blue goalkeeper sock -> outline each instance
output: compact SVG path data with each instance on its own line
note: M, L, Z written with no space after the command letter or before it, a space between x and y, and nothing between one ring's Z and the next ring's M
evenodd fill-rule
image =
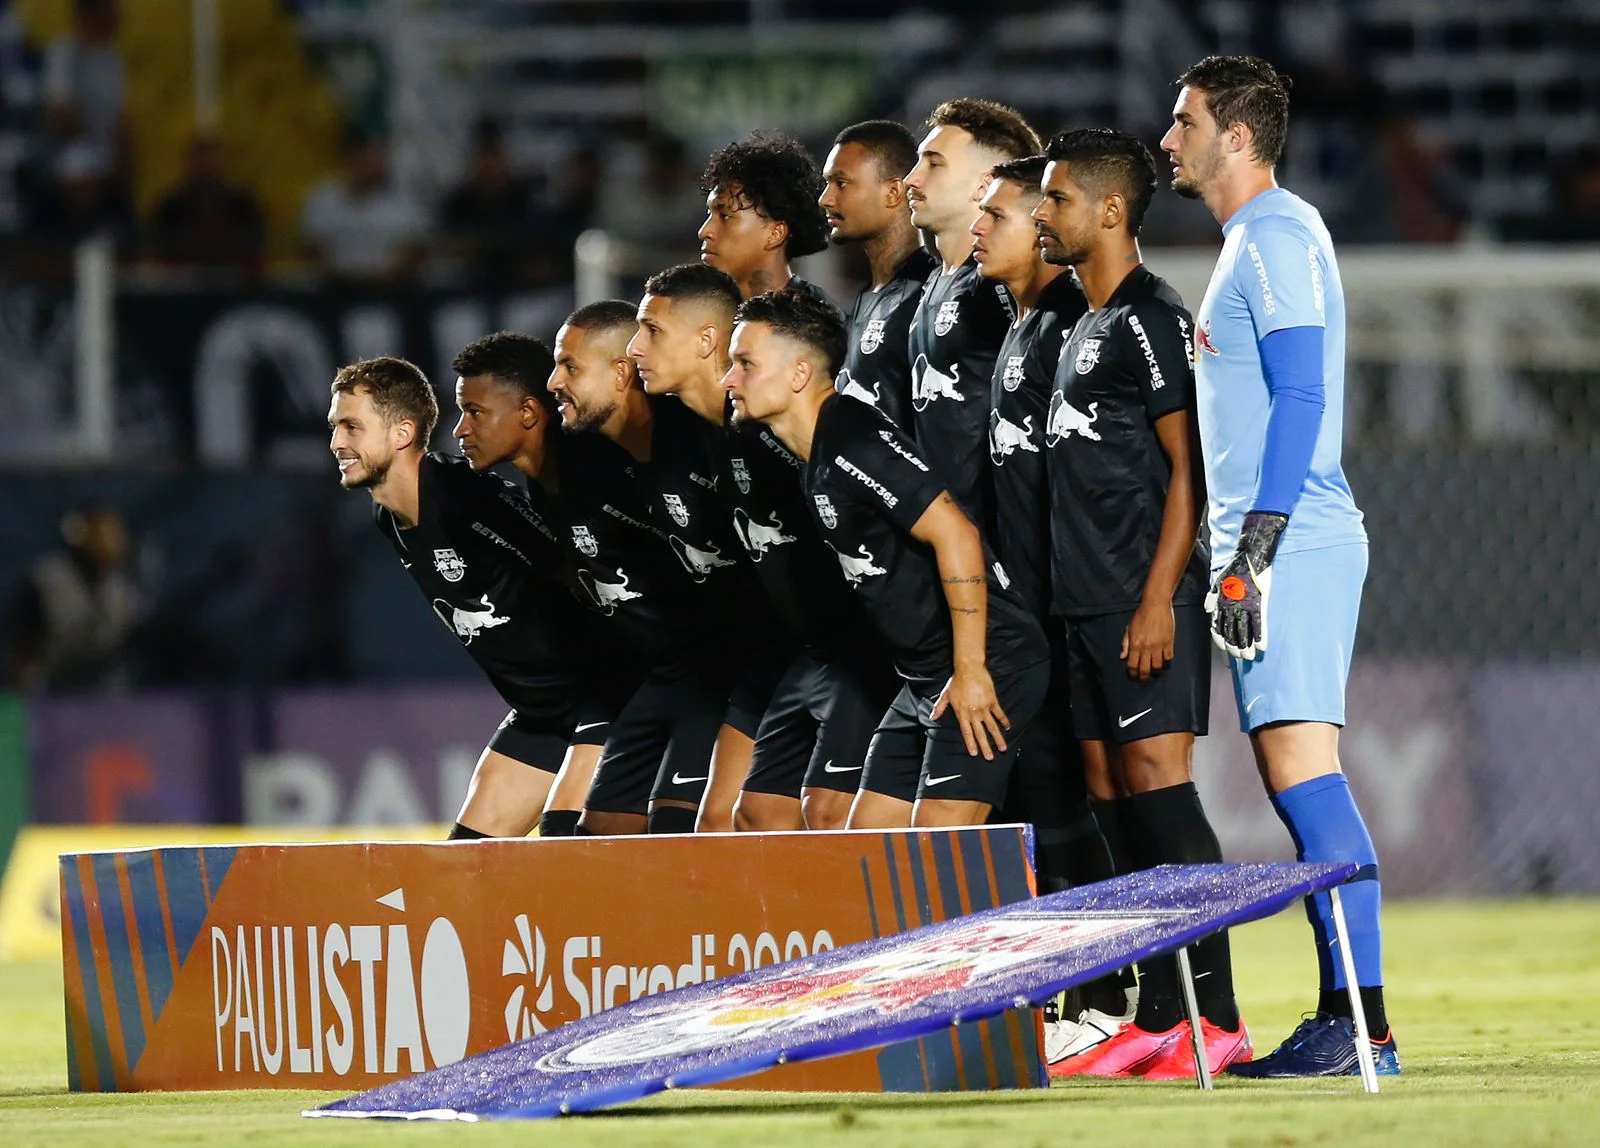
M1273 806L1294 840L1298 860L1310 862L1354 862L1359 868L1355 879L1340 889L1359 987L1382 987L1380 910L1381 892L1376 852L1343 773L1333 773L1289 787L1272 798ZM1329 895L1322 893L1306 899L1307 914L1315 936L1321 989L1325 999L1333 992L1344 992L1347 984L1342 960L1333 948L1336 938Z

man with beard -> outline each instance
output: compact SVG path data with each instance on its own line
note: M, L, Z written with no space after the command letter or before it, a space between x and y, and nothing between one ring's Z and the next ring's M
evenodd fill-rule
M1211 671L1203 605L1207 548L1200 520L1205 488L1193 446L1194 400L1189 316L1176 292L1142 265L1137 237L1155 189L1154 162L1137 138L1109 130L1078 130L1050 141L1042 201L1035 210L1042 250L1050 262L1074 267L1090 308L1070 330L1056 368L1044 440L1051 493L1054 609L1065 618L1071 715L1108 840L1125 839L1129 869L1222 861L1221 850L1192 781L1193 742L1206 731ZM1189 1023L1183 1019L1176 959L1142 961L1137 1013L1106 1040L1050 1067L1052 1073L1181 1079L1196 1073ZM1195 945L1196 986L1208 1063L1213 1074L1251 1054L1250 1041L1234 1000L1227 933L1217 934Z
M687 545L661 525L659 498L647 470L660 427L656 413L675 401L647 395L626 347L638 328L634 304L603 300L576 310L558 331L548 390L555 397L564 430L582 463L568 468L560 493L580 582L618 628L646 676L617 718L585 805L581 830L599 834L692 831L737 667L730 664L725 636L731 621L719 617L718 585L706 576L728 564L719 552ZM674 405L665 416L680 419L685 414ZM680 531L670 514L663 521Z
M1224 230L1223 247L1198 315L1196 369L1200 442L1209 493L1213 556L1208 606L1214 640L1229 655L1241 728L1249 737L1264 784L1303 861L1354 862L1358 877L1342 891L1357 985L1349 986L1335 943L1333 908L1327 893L1306 900L1319 962L1320 992L1314 1013L1270 1055L1229 1070L1252 1078L1357 1074L1360 1040L1368 1037L1351 997L1359 998L1379 1073L1399 1074L1400 1065L1383 998L1380 878L1376 850L1340 766L1337 741L1345 720L1345 691L1368 561L1367 535L1341 464L1346 326L1345 299L1331 238L1316 208L1276 183L1275 172L1288 132L1288 82L1264 59L1209 57L1186 72L1162 147L1171 159L1174 191L1203 201Z

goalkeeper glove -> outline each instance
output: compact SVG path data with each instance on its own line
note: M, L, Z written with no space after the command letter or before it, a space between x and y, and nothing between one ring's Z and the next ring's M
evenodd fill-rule
M1236 551L1213 584L1205 602L1215 643L1230 656L1250 660L1268 648L1268 605L1271 582L1271 565L1282 534L1288 523L1288 516L1273 512L1253 511L1245 514Z

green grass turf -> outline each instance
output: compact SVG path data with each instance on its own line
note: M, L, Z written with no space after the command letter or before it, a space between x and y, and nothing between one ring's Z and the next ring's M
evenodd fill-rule
M603 1114L552 1121L433 1125L303 1120L297 1114L335 1094L272 1091L74 1096L65 1091L59 969L35 965L0 966L0 1143L12 1148L36 1145L378 1145L425 1143L580 1145L665 1144L775 1148L819 1144L866 1148L1005 1148L1067 1144L1252 1145L1503 1145L1600 1144L1600 900L1391 904L1386 914L1389 1001L1406 1073L1376 1097L1361 1096L1357 1079L1304 1082L1223 1082L1208 1096L1185 1084L1109 1081L1062 1083L1048 1091L930 1096L873 1096L691 1091L656 1097ZM1292 912L1235 932L1234 952L1240 1000L1260 1051L1267 1051L1290 1029L1309 1000L1314 974L1303 916Z

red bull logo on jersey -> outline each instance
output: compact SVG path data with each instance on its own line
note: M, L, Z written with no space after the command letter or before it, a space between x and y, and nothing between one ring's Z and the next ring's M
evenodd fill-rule
M735 565L734 559L722 557L719 548L713 544L708 543L706 549L697 548L674 535L669 537L669 544L695 582L704 582L712 570L716 568Z
M734 511L733 520L735 531L753 561L759 562L770 549L795 541L795 536L786 534L782 522L774 512L768 512L769 523L765 524L755 521L740 507Z
M1015 392L1023 381L1025 376L1024 366L1025 356L1008 356L1002 375L1001 381L1003 389L1008 392Z
M751 481L746 461L743 457L730 457L730 469L736 485L741 493L748 494L751 487Z
M1098 418L1098 402L1090 403L1087 415L1067 402L1061 391L1055 391L1052 396L1046 431L1046 445L1051 447L1075 433L1093 441L1101 441L1101 436L1091 428Z
M866 577L885 574L887 570L876 565L873 554L863 544L858 547L858 555L850 555L835 549L844 577L853 585L859 585Z
M862 334L859 345L863 354L872 354L883 344L886 328L886 320L880 319L871 319L867 324Z
M918 411L926 409L930 402L940 399L965 402L966 398L959 389L959 379L960 363L953 364L951 373L947 374L932 366L925 355L919 354L913 366L912 377L912 396L914 408Z
M875 381L870 391L861 383L854 379L848 370L844 369L840 371L836 379L836 388L840 394L845 395L874 407L878 406L881 393L881 380Z
M1210 329L1210 320L1208 319L1196 327L1194 341L1196 362L1198 362L1198 353L1202 350L1214 356L1221 354L1212 341Z
M990 431L990 446L991 460L997 465L1003 465L1004 459L1018 449L1038 454L1039 448L1032 440L1033 428L1031 415L1025 417L1024 423L1019 426L996 412Z
M680 526L687 526L690 518L688 509L682 497L676 494L667 493L662 496L671 518Z
M596 577L590 570L582 569L577 572L578 581L584 588L597 608L607 616L613 615L619 603L642 598L642 593L629 589L629 576L623 571L617 570L621 582L609 582Z
M475 610L467 610L453 606L441 599L434 599L433 605L437 614L464 644L468 645L485 630L500 626L510 621L509 616L499 616L492 601L486 595L481 598L483 608Z
M1075 370L1079 375L1087 374L1095 368L1100 359L1102 339L1097 338L1084 340L1079 346L1078 353L1075 360Z
M574 525L571 529L572 538L574 545L578 551L587 557L595 557L598 552L598 541L589 526L584 525Z
M935 318L935 331L938 336L945 336L958 324L960 319L959 312L960 300L950 300L941 303Z
M836 509L827 494L815 494L813 500L818 516L826 528L833 529L837 526L838 521Z
M446 548L433 550L434 564L437 572L447 581L453 583L461 581L465 574L466 567L464 562L453 549Z

